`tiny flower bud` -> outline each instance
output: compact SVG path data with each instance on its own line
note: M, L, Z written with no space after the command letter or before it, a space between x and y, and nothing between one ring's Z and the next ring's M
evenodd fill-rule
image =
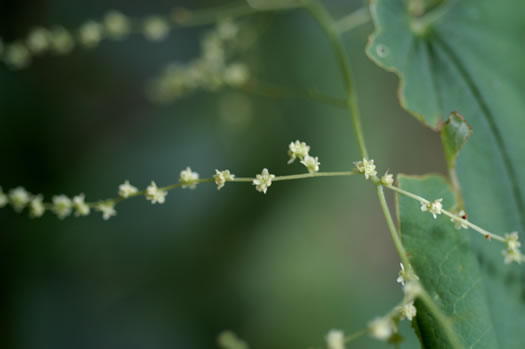
M88 48L94 47L99 43L102 38L102 29L103 29L101 24L94 21L89 21L80 27L79 34L79 40L82 45Z
M468 225L463 222L466 221L467 216L464 210L461 210L455 218L451 218L450 221L455 223L455 228L458 229L462 229L460 228L467 229L468 229Z
M344 340L344 335L343 331L339 330L330 330L327 335L326 338L327 348L330 349L345 349Z
M216 173L213 177L218 187L217 189L220 190L224 185L226 181L231 181L234 179L235 175L231 174L229 170L220 171L216 169Z
M241 63L233 63L228 66L224 69L223 78L225 83L233 87L237 87L241 86L246 83L249 77L249 73L248 68L245 64Z
M32 199L29 205L30 215L30 217L35 218L41 217L45 212L45 207L43 203L43 197L42 195L38 195Z
M30 194L22 187L18 187L14 189L13 189L9 192L9 196L10 202L16 212L20 212L26 207L30 200Z
M433 215L434 219L436 219L437 215L441 214L442 206L442 200L444 199L438 199L434 201L426 203L425 202L421 202L421 211L425 212L426 211L427 211Z
M116 211L114 207L114 202L110 200L102 202L101 202L96 205L96 210L102 213L103 217L104 220L108 220L112 217L117 215Z
M63 195L53 196L53 210L58 217L59 219L63 219L71 214L72 210L72 201L67 196Z
M167 22L161 17L151 17L146 19L144 23L144 34L147 39L151 41L160 41L166 38L169 33L170 28Z
M394 181L393 175L389 173L388 174L388 170L381 178L381 184L388 187L392 185Z
M405 318L406 318L410 321L412 321L413 317L415 317L417 312L416 308L414 305L413 301L412 301L405 304L401 307L400 312L401 320Z
M505 234L505 242L508 249L501 251L505 258L503 263L507 264L512 262L521 263L523 259L519 249L522 244L518 241L519 237L518 232L513 232L509 234Z
M222 331L217 338L217 342L219 346L223 349L249 349L249 347L247 343L241 339L236 336L233 332L229 331Z
M131 185L127 179L124 183L119 186L119 195L124 198L127 198L131 196L136 194L138 191L138 189L134 186Z
M80 194L74 197L73 198L73 206L75 210L75 216L85 216L89 215L90 211L90 207L85 203L85 196L84 194Z
M395 331L395 326L391 319L387 317L380 317L382 318L377 318L373 320L373 321L369 323L369 327L370 335L375 338L384 341L388 340L392 335Z
M104 27L105 31L109 37L116 40L121 39L130 32L130 26L128 18L119 12L115 11L111 11L105 16L104 21Z
M151 201L153 205L157 203L162 204L165 202L165 198L168 194L167 191L161 189L157 187L156 183L153 180L150 185L146 189L146 199Z
M50 44L50 34L48 30L44 28L34 28L27 38L27 45L30 51L35 55L40 54L44 52L49 48Z
M275 177L275 175L269 173L268 169L264 168L261 174L257 174L256 177L257 178L253 180L253 185L255 185L257 191L262 192L266 194L268 187L272 185L272 181Z
M192 171L190 167L187 167L186 169L180 172L180 177L179 181L182 185L182 189L183 188L195 189L198 183L199 178L199 174L195 172Z
M314 157L307 155L306 155L301 162L308 170L310 173L314 173L319 171L319 167L320 163L318 160L318 157Z
M310 148L305 142L301 142L298 140L294 141L296 142L291 142L289 146L289 149L288 153L290 157L290 159L287 164L289 164L294 162L296 158L298 158L302 160L304 157L308 155Z

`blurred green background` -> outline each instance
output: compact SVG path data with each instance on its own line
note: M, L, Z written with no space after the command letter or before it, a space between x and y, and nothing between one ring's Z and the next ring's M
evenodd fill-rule
M217 333L229 328L248 341L252 348L305 348L322 346L326 332L334 327L350 332L363 328L369 320L386 312L401 299L401 289L395 281L400 267L372 186L359 176L275 183L264 196L250 185L230 184L218 193L215 184L201 185L195 191L181 190L170 192L166 204L153 206L140 197L118 205L118 215L105 223L97 213L83 219L69 218L61 222L51 214L35 221L8 208L0 210L1 321L0 348L214 348ZM207 28L176 29L164 43L151 43L136 35L121 43L105 41L95 50L76 49L70 56L38 58L28 69L16 73L0 65L0 185L6 190L21 184L34 193L75 195L83 191L90 201L115 196L118 185L127 179L143 188L153 179L161 186L177 182L180 170L189 165L203 177L210 177L216 169L227 168L239 176L252 176L267 166L274 174L290 174L305 171L299 164L287 166L287 145L296 138L308 142L325 171L348 170L359 157L349 116L344 110L300 99L276 100L227 89L214 93L200 92L164 107L151 104L145 96L145 83L171 61L186 61L198 55L200 37ZM439 137L400 109L397 97L398 78L377 68L364 54L364 47L373 28L371 22L343 36L352 62L370 152L381 171L412 173L445 172ZM285 86L311 87L343 98L342 78L331 50L317 24L302 10L246 17L243 21L258 28L258 42L245 56L257 80ZM2 0L0 7L0 36L8 41L25 36L34 25L77 27L88 19L100 18L111 8L136 17L165 13L177 6L198 8L225 3L220 1L130 1ZM361 1L327 0L326 4L336 18L364 5ZM348 348L382 348L387 345L364 337ZM419 347L406 321L401 330L408 340L402 347Z

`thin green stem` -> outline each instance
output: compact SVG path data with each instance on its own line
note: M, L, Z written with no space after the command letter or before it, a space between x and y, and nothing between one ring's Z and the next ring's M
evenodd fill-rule
M464 219L442 208L441 212L452 219L456 222L463 224L482 234L485 238L492 239L503 242L506 242L505 238L504 238L499 235L490 232L472 223L466 219ZM395 186L387 186L388 189L395 191L403 195L411 198L418 201L423 204L428 204L430 201L420 196L402 189Z
M327 36L333 47L335 55L343 75L343 79L347 94L347 105L351 113L355 134L362 158L368 158L368 153L365 142L360 119L356 93L353 89L350 64L340 37L333 23L334 21L323 5L317 0L306 0L306 7L318 23Z
M258 82L253 80L240 87L242 90L252 94L273 98L300 98L312 100L325 104L341 108L347 108L347 104L346 100L324 94L314 89L274 86L269 84Z
M344 343L348 343L353 341L367 334L369 330L367 329L369 328L365 328L350 334L344 337Z
M303 173L291 175L277 176L271 180L273 182L304 179L320 177L349 176L357 174L359 173L354 170L350 171L328 172ZM125 198L121 197L116 197L94 202L87 203L90 207L94 208L101 203L105 203L110 202L114 204L117 204L126 199L146 195L146 190L141 190ZM252 182L257 178L253 177L236 177L226 182L241 183ZM170 191L189 184L180 182L174 184L158 188L159 190ZM211 183L216 181L214 178L202 178L192 182L191 184ZM51 203L49 204L49 208L53 208Z
M411 265L403 245L399 233L398 233L395 225L384 194L382 185L377 185L376 188L380 204L387 223L388 228L397 251L403 263L407 268L411 268Z
M352 30L360 26L369 22L371 18L370 13L368 7L363 7L341 18L334 23L334 29L340 33L344 33Z

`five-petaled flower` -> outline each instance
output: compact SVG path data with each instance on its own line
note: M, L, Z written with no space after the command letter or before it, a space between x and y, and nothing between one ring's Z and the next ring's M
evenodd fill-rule
M441 198L431 202L421 202L421 211L425 212L426 211L427 211L433 215L434 219L436 219L438 215L442 213L442 203L443 199Z
M253 185L255 185L257 191L262 192L266 195L267 189L270 185L271 187L272 181L275 177L275 175L269 173L268 169L264 168L261 174L257 174L255 179L253 181Z

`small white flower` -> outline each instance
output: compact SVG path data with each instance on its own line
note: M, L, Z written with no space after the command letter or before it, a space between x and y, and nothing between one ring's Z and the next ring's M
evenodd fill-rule
M114 207L114 202L110 200L102 202L101 202L96 205L96 210L97 210L102 213L103 217L104 220L108 220L112 217L117 215L116 211Z
M249 347L247 343L238 337L237 338L236 334L230 331L223 331L218 335L217 339L217 343L221 348L226 349L249 349Z
M146 189L146 199L151 201L153 205L154 204L159 203L159 204L163 204L168 193L167 191L160 189L159 189L154 181L152 181L150 185Z
M73 37L69 31L62 27L58 26L58 27L53 28L50 34L51 42L51 46L57 54L66 54L70 52L74 47L74 42Z
M4 59L5 63L9 65L12 69L21 69L25 68L30 64L31 60L30 53L26 46L19 42L14 42L14 43L7 45L5 50Z
M328 349L343 349L345 348L344 341L344 332L340 330L330 330L326 336L326 341Z
M30 51L34 54L40 54L44 52L49 48L50 44L50 35L48 30L44 28L36 28L32 30L27 39L27 45Z
M289 164L294 162L296 158L302 159L308 155L310 148L305 142L301 142L298 140L294 141L296 142L291 142L289 146L289 149L288 153L290 157L290 159L287 164Z
M268 187L272 185L272 181L275 177L275 175L269 173L268 169L264 168L261 174L257 174L256 177L257 178L253 180L253 185L255 185L257 191L262 192L266 194Z
M22 187L18 187L14 189L12 189L9 193L9 197L11 204L16 212L20 212L26 207L29 202L31 198L31 195Z
M421 205L421 211L425 212L426 211L427 211L433 215L434 219L436 219L438 215L442 213L442 198L441 198L429 203L422 202Z
M0 208L1 208L5 207L8 203L8 201L9 201L7 196L3 191L2 187L0 187Z
M103 28L101 24L97 22L93 21L88 21L80 27L79 32L79 40L81 44L88 48L94 47L99 43L102 38L102 34Z
M400 263L401 271L400 269L399 276L396 281L404 286L407 279L406 277L407 277L404 267L403 263Z
M147 39L153 41L160 41L166 38L169 33L170 28L168 23L161 17L151 17L146 19L144 23L144 34Z
M197 185L199 178L199 174L195 172L192 171L190 167L187 167L186 169L180 172L180 177L179 181L182 185L182 189L183 188L195 189Z
M234 179L235 175L231 174L229 170L220 171L216 169L216 173L213 177L218 187L217 189L220 190L224 185L226 181L231 181Z
M388 170L381 178L381 182L384 186L388 186L387 187L392 185L394 181L393 174L388 173Z
M83 193L73 197L73 206L75 210L75 216L85 216L89 215L90 211L90 207L85 203L85 196Z
M107 34L112 38L117 40L122 38L129 33L130 29L130 24L128 18L119 12L115 11L111 11L105 16L104 21L104 27Z
M414 305L413 301L412 301L405 304L401 307L400 312L401 320L405 318L406 318L410 321L416 316L417 310L415 306Z
M318 160L318 157L314 157L307 155L306 155L302 161L301 159L301 163L307 168L310 173L314 173L319 171L319 167L320 163Z
M128 198L129 197L136 194L138 191L138 190L135 186L131 185L129 181L127 179L124 183L119 186L119 195L124 198Z
M369 323L369 327L370 335L375 338L381 340L386 341L391 337L394 332L395 328L394 324L390 318L386 317L382 317L375 319Z
M377 175L376 167L374 164L374 160L369 160L365 158L363 158L363 160L354 163L357 169L360 173L364 174L366 179L368 179Z
M72 201L67 196L63 195L53 196L53 210L58 217L59 219L63 219L71 214L72 210Z
M33 218L37 218L42 216L45 212L45 207L43 203L43 197L42 195L38 195L32 199L29 205L30 215Z
M241 86L246 83L249 77L249 72L248 68L245 64L241 63L232 63L224 69L223 76L224 82L229 85L233 87L237 87Z
M228 19L224 19L219 21L217 24L217 32L220 38L224 40L230 40L236 37L237 34L239 30L239 28L229 17Z
M512 262L521 263L523 260L521 253L519 249L521 245L519 241L519 236L517 232L513 232L509 234L505 234L505 242L508 249L501 251L505 258L503 263L508 264Z
M458 229L462 229L460 228L467 229L468 229L468 225L463 222L466 221L467 217L467 216L464 210L461 210L457 215L457 217L453 218L450 219L450 221L455 223L455 228Z
M418 276L414 274L414 272L410 270L405 270L403 263L400 263L401 271L400 269L399 276L396 281L404 286L407 281L414 280L419 280Z

